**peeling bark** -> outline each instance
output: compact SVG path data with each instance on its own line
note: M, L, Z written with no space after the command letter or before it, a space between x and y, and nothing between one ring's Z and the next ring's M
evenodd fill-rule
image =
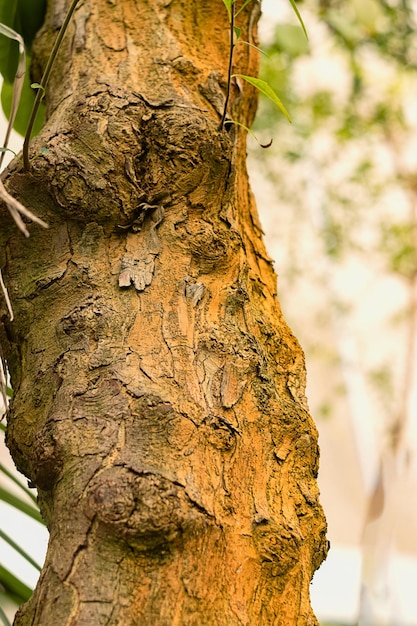
M15 625L194 625L317 624L309 603L309 582L326 553L325 526L316 483L318 457L317 434L305 400L305 372L302 351L282 317L276 293L276 277L265 249L245 167L245 136L237 128L218 129L225 94L228 48L227 14L220 0L85 0L77 9L47 90L47 124L32 146L32 155L47 147L26 174L16 161L9 169L5 183L9 191L51 225L48 232L33 224L25 241L3 209L0 264L17 318L10 324L2 303L1 340L11 372L14 395L8 416L8 444L17 465L38 488L40 508L51 533L47 556L34 596L17 614ZM44 28L38 37L35 67L42 67L53 33L64 19L66 2L50 3ZM232 85L231 116L250 126L256 107L256 95L250 85ZM254 0L239 17L244 39L255 43L259 6ZM237 72L256 75L257 52L243 44L236 49Z

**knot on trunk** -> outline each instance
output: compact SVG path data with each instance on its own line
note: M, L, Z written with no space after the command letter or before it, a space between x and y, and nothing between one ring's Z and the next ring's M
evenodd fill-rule
M169 543L174 543L199 520L203 521L203 515L188 498L183 487L158 474L146 471L139 473L123 467L112 467L104 470L92 480L88 488L84 510L88 518L94 519L105 528L106 533L116 539L122 539L132 548L142 551L155 549Z

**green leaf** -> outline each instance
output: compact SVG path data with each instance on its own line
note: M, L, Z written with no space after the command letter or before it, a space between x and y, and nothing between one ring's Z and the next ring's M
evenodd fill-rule
M246 41L240 41L240 43L244 44L256 50L267 58L270 59L269 55L263 50L260 48Z
M29 52L35 35L43 23L46 11L46 0L0 0L0 22L20 34L23 38L27 52ZM2 36L0 38L0 73L9 83L13 83L18 63L19 52L17 43Z
M222 0L228 12L229 18L229 22L231 18L231 14L232 6L234 2L234 0Z
M7 543L26 560L36 569L41 572L41 567L35 562L29 554L28 554L5 533L0 529L0 538L3 539Z
M5 36L0 36L0 72L5 79L12 83L17 69L19 53L19 48L17 42ZM18 20L18 0L0 0L0 23L14 30L19 30L16 27Z
M25 46L29 50L37 32L43 24L46 12L47 0L0 0L0 21L21 34L25 42Z
M41 90L42 94L41 98L41 102L43 100L46 94L46 91L44 86L39 83L35 82L30 84L31 88L34 89Z
M0 564L0 583L4 588L7 594L11 596L19 604L26 602L30 598L32 594L32 590L8 570Z
M29 53L34 37L43 24L45 17L47 4L47 0L18 0L18 15L20 24L18 30L22 35Z
M247 82L255 87L264 95L276 104L276 105L290 122L291 122L290 116L287 110L281 100L268 83L260 79L240 74L234 74L233 77L239 77L243 79Z
M234 34L235 32L236 41L238 41L241 35L241 28L234 26Z
M304 33L307 40L308 40L308 36L307 31L300 13L297 6L296 5L295 0L289 0L290 3L299 21Z
M4 488L0 486L0 499L9 504L18 510L24 513L44 525L45 523L40 514L39 510L38 510L14 494L13 494Z

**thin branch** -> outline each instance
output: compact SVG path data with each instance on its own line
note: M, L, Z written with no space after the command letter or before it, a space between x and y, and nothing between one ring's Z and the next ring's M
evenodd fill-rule
M6 412L8 405L7 392L6 369L5 362L3 356L1 345L0 346L0 391L3 401L4 405L4 409ZM0 416L0 422L3 418L3 416Z
M7 288L6 287L3 280L1 269L0 270L0 286L2 290L10 316L10 321L13 321L14 317L13 311Z
M29 151L29 145L34 123L49 79L52 68L70 20L79 0L73 0L57 37L50 55L43 75L37 93L28 124L23 146L23 155L24 169L28 172L30 168Z
M235 34L234 30L235 20L235 2L233 1L231 5L230 33L230 50L229 55L228 76L226 96L225 101L223 113L219 126L220 131L223 127L226 119L229 100L231 88L232 70L233 64L233 55L235 46L234 39Z

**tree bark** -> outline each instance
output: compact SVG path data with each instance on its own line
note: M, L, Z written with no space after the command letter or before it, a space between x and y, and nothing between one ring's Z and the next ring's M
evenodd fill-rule
M19 611L14 624L36 626L317 624L308 600L310 579L326 554L325 525L316 483L318 460L317 434L306 404L304 355L281 315L271 260L266 253L246 171L245 132L233 125L218 129L226 90L229 37L228 15L221 0L84 0L75 12L46 93L47 124L32 146L31 157L46 149L25 173L16 161L5 177L8 190L51 225L48 231L31 224L29 240L23 239L3 209L0 262L16 315L10 324L2 304L2 342L10 369L14 394L8 416L8 444L18 468L38 487L40 508L51 533L46 561L33 597ZM49 2L46 22L36 42L35 67L41 68L70 2ZM256 92L234 78L231 93L231 117L249 127L256 109ZM256 76L258 51L242 43L236 47L234 72ZM238 18L243 40L255 44L259 4L252 0Z

